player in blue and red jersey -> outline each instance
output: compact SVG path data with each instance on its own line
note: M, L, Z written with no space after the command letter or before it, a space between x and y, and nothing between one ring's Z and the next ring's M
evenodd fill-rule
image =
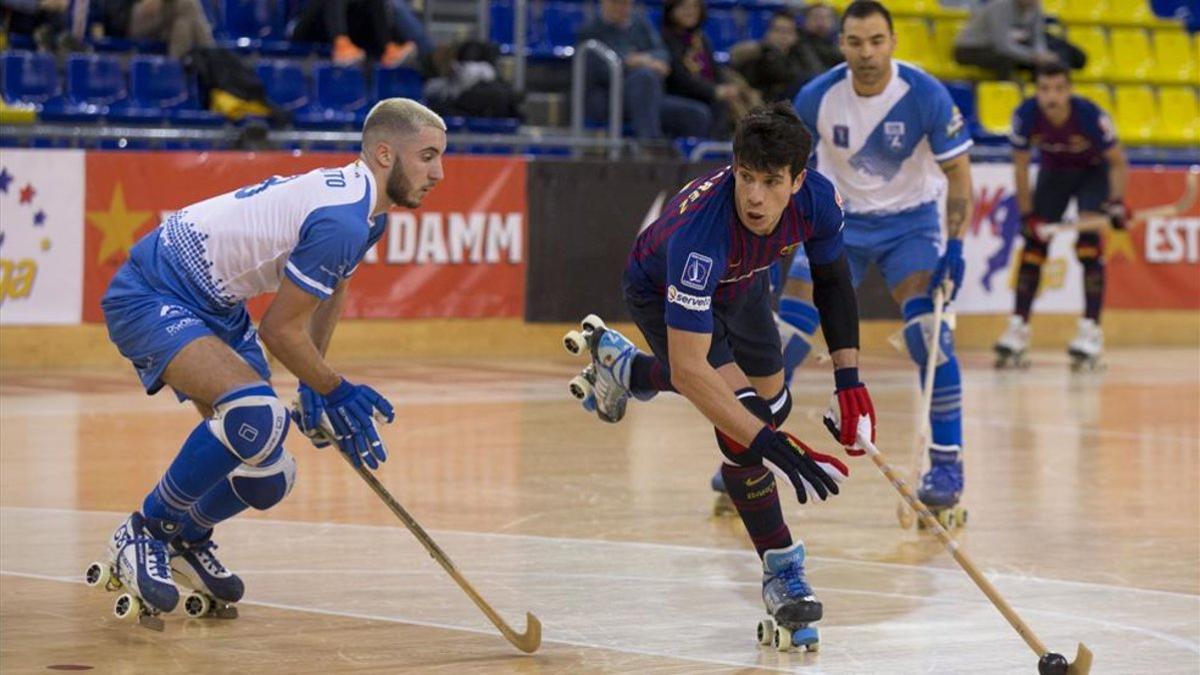
M763 598L768 612L798 646L816 642L815 629L805 627L821 617L821 606L803 577L804 544L793 539L783 518L772 468L788 478L801 503L834 495L847 470L839 460L816 452L780 430L792 406L784 380L780 338L772 311L767 271L773 263L803 245L812 264L815 302L835 369L837 430L840 442L854 454L858 433L874 438L874 411L866 387L858 380L858 311L842 240L843 217L839 196L827 178L804 168L811 150L811 136L787 103L756 110L741 120L734 135L734 164L693 180L667 204L658 220L640 234L630 255L623 279L625 301L654 355L641 354L624 336L593 321L586 335L568 335L568 342L584 338L593 358L584 375L595 387L583 403L609 423L621 419L629 396L645 400L662 390L681 393L713 423L724 460L720 473L764 565Z
M995 346L1000 367L1023 364L1030 336L1028 321L1050 242L1039 226L1060 221L1072 197L1076 200L1079 216L1107 215L1113 228L1125 229L1128 212L1124 199L1129 166L1108 115L1093 102L1073 94L1068 70L1061 66L1047 66L1036 71L1036 95L1024 101L1014 113L1012 139L1017 199L1021 214L1024 243L1018 275L1014 313L1009 326ZM1085 312L1068 350L1075 364L1095 363L1103 350L1103 334L1099 326L1105 283L1105 269L1101 236L1096 232L1081 232L1074 247L1084 271ZM1033 148L1040 152L1040 168L1035 189L1030 192L1029 167Z

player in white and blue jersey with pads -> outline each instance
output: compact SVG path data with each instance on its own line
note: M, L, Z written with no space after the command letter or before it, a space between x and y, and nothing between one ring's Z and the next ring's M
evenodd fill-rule
M272 389L263 344L299 379L303 413L295 416L301 431L313 438L324 413L342 449L356 462L375 468L387 455L372 418L376 412L392 421L393 406L372 388L347 382L324 358L353 274L368 249L383 235L390 206L416 207L443 176L441 161L446 145L445 124L436 114L414 101L392 98L378 103L364 122L362 155L350 164L287 177L275 177L180 209L136 244L101 301L111 339L134 366L149 395L169 385L181 400L191 399L203 417L141 507L118 527L109 544L112 566L120 580L156 611L171 611L180 599L174 578L222 603L236 602L243 594L243 582L214 557L213 527L250 507L267 510L287 496L295 477L295 459L282 447L290 422L289 410ZM272 291L277 293L256 330L245 308L246 300Z
M971 212L970 135L946 88L922 70L891 59L897 40L888 10L877 1L853 2L843 13L840 48L848 61L807 84L795 98L795 108L815 137L817 169L831 178L845 201L845 244L855 285L861 282L869 264L877 265L903 314L905 342L912 359L922 371L927 363L927 346L933 319L932 289L948 282L953 286L948 297L953 298L963 280L962 238ZM923 478L919 497L931 508L941 511L957 504L962 490L961 378L950 327L943 322L932 396L930 470ZM793 327L793 361L817 327L817 315L811 302L811 278L802 251L793 265L780 307L781 318ZM943 247L938 205L945 194L947 238Z

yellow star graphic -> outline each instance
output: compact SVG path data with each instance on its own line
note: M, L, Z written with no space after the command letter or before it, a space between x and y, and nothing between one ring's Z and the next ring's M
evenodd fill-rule
M1132 234L1136 226L1135 222L1130 222L1126 230L1114 230L1110 229L1106 231L1104 250L1106 259L1110 261L1123 257L1133 261L1137 261L1137 254L1133 242Z
M103 237L97 258L97 263L103 263L115 254L120 253L128 254L134 243L137 231L152 213L148 211L129 211L126 206L122 185L118 182L115 187L108 211L89 211L86 216L88 221L101 232Z

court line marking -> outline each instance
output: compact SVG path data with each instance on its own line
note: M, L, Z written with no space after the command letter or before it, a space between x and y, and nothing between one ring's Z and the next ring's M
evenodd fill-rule
M525 539L551 543L563 542L596 545L624 546L653 549L675 550L708 555L716 554L745 558L748 563L757 558L747 550L706 547L667 543L551 536L517 533L482 532L462 530L427 529L428 533L502 539ZM1005 579L1067 585L1116 592L1162 596L1196 601L1200 601L1200 594L1054 578L1004 572L984 571L989 580ZM830 556L805 555L808 559L837 564L849 564L922 572L960 575L963 571L957 566L951 567L931 566ZM258 518L243 518L239 522L246 523L251 522L282 526L297 525L346 529L388 530L394 532L406 532L402 526ZM0 506L0 512L7 510L39 511L72 514L94 514L118 518L127 517L126 512L72 509L56 507Z
M503 640L496 630L492 630L413 619L405 619L365 613L340 611L265 601L243 600L236 604L263 607L296 612L316 614L405 625L410 625L491 636ZM777 672L794 672L793 668L783 668L751 663L665 653L638 649L600 645L573 640L543 637L542 642L605 651L631 654L635 655L732 667L740 669L753 668ZM79 578L0 570L0 575L66 583L72 583L86 586L85 582Z

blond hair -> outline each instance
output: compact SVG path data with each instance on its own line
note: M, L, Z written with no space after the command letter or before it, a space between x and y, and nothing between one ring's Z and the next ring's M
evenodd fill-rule
M372 142L415 134L423 128L432 126L443 131L447 129L445 122L439 115L415 100L397 97L380 100L368 114L364 123L362 133L363 144L367 145Z

